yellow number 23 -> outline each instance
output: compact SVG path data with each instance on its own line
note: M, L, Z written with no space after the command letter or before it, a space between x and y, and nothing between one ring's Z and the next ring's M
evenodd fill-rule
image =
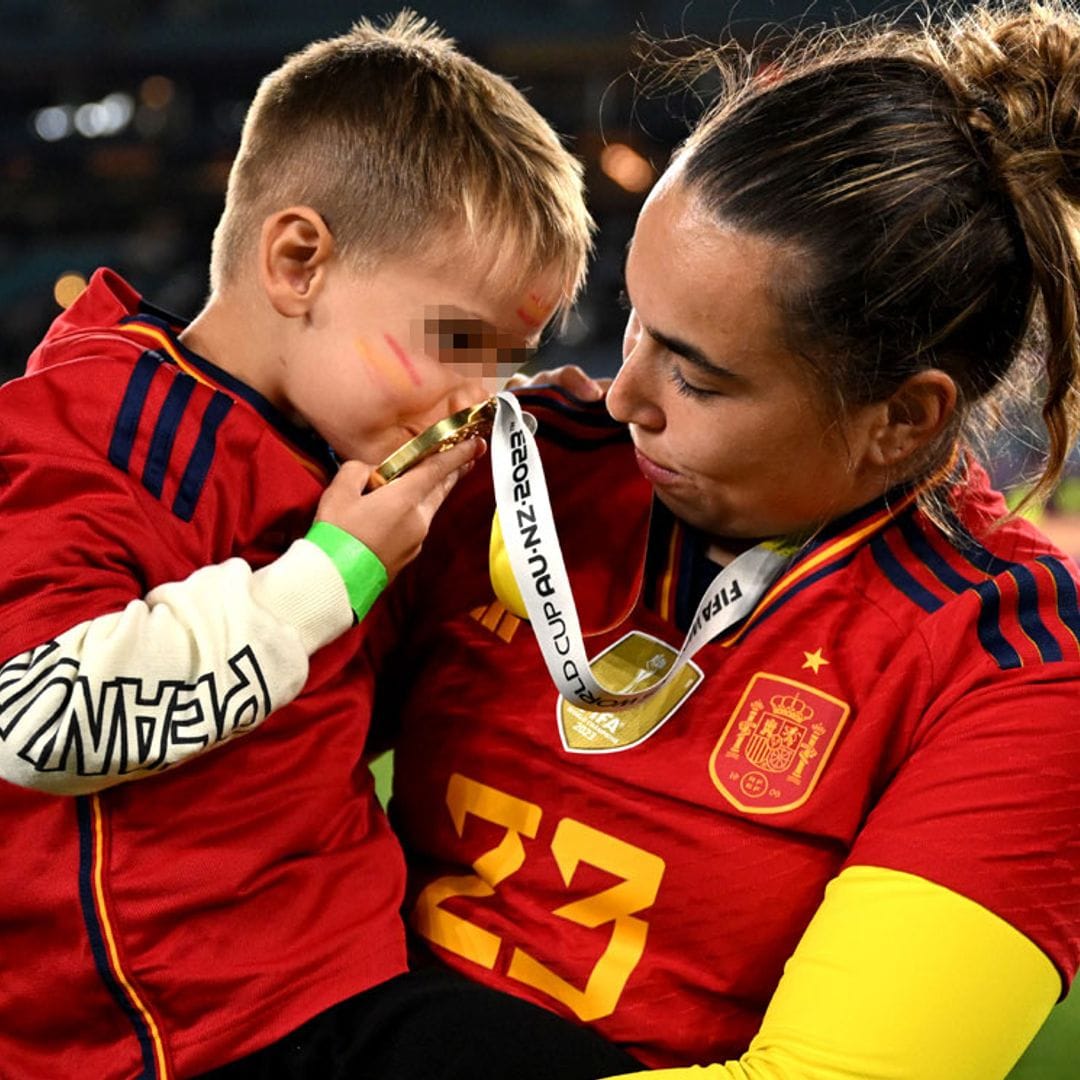
M507 976L541 991L570 1008L584 1022L612 1014L630 976L644 952L649 924L635 916L655 902L666 865L658 856L568 817L559 820L550 847L564 884L569 888L579 864L585 863L623 879L615 885L557 908L552 914L592 930L612 923L610 938L581 990L518 947L513 948ZM413 914L415 929L430 941L490 970L494 967L503 939L440 906L451 897L487 898L495 894L497 886L524 865L526 855L522 837L535 839L542 816L541 807L455 773L450 777L446 800L457 834L463 836L468 814L505 829L501 842L472 861L472 874L439 877L420 893Z

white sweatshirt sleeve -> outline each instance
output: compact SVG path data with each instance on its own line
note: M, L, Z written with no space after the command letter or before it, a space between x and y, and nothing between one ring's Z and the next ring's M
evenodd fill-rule
M352 626L353 616L343 578L325 553L308 540L298 540L274 562L255 572L240 558L201 568L183 581L164 583L120 611L90 619L0 665L0 779L51 794L80 795L158 772L252 730L274 710L294 699L307 680L309 656Z

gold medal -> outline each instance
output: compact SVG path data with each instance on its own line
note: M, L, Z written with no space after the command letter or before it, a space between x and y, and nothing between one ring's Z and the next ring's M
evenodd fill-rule
M384 460L370 476L368 488L376 488L388 483L431 454L444 451L464 440L475 437L490 437L496 412L496 398L492 397L480 403L461 410L439 421L412 439Z

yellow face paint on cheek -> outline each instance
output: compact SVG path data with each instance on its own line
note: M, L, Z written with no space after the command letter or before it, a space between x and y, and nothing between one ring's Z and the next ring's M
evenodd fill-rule
M414 367L406 356L407 365L402 363L390 348L381 346L366 339L355 339L354 349L366 367L400 392L405 392L421 384L422 380Z

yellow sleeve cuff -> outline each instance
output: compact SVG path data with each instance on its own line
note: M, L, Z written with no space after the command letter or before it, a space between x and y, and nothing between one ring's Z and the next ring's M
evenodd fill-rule
M970 899L914 875L860 865L846 869L827 888L825 898L788 963L756 1037L739 1062L650 1072L656 1080L911 1080L998 1080L1005 1077L1041 1026L1061 992L1060 978L1047 956L1014 927Z

